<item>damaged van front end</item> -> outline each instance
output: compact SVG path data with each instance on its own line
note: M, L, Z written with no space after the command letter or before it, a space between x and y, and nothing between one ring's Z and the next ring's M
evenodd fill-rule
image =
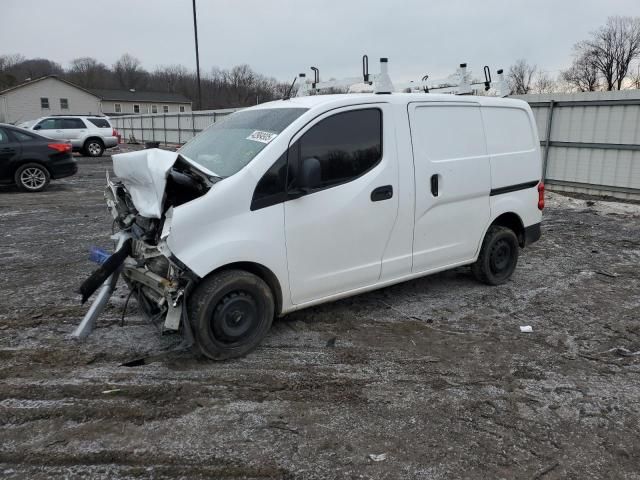
M72 336L83 339L90 334L96 321L114 290L119 276L123 278L144 314L164 332L183 332L186 342L192 343L193 339L186 319L185 300L198 277L173 255L167 244L170 233L174 208L204 195L220 178L200 165L196 165L178 153L155 149L146 150L113 156L113 167L117 180L111 179L107 173L107 186L104 193L107 206L113 218L114 239L116 247L112 256L100 251L92 257L102 265L80 286L83 304L96 290L100 290L87 314Z

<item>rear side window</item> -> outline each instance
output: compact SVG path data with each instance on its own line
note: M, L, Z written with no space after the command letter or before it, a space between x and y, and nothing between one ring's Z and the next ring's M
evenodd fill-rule
M486 155L486 144L480 107L475 105L431 105L417 106L411 118L411 134L414 150L419 158L423 156L430 161L436 161L477 157Z
M84 123L81 119L73 118L66 118L61 120L62 122L62 129L85 129L86 127Z
M0 144L8 143L9 142L9 138L7 133L4 130L0 129Z
M34 136L26 133L15 130L13 130L13 133L16 138L20 141L29 141L38 138Z
M298 142L298 164L306 158L315 157L320 161L321 169L321 182L322 188L326 188L350 181L360 176L378 164L382 157L382 113L380 109L372 108L338 113L321 121L305 133Z
M482 107L482 113L484 120L487 143L488 153L493 155L517 152L528 151L534 149L534 142L531 124L527 112L518 108L494 107Z
M100 128L111 128L111 126L107 120L102 118L88 118L87 120L97 127Z

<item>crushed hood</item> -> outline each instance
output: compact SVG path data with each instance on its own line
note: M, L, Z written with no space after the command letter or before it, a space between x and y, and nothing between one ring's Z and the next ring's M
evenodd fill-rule
M112 155L114 173L121 180L128 191L134 204L140 215L151 218L161 218L163 199L166 186L168 173L178 158L179 153L158 149L148 149L127 153Z

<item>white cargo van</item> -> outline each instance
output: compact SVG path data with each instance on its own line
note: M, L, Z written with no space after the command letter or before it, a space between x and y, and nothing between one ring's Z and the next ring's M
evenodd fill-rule
M408 93L383 95L377 94L318 95L272 102L243 110L210 127L175 153L155 149L112 156L117 180L109 181L106 198L118 228L118 250L82 287L85 300L107 278L93 313L106 301L120 270L146 314L170 331L182 331L208 358L223 359L244 355L259 344L278 315L467 264L478 279L493 286L506 282L515 270L519 249L539 239L544 202L538 134L532 113L526 102L498 98Z

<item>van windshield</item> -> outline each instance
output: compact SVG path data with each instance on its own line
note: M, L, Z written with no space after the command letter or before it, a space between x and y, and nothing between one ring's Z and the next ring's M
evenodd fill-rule
M306 108L276 108L272 109L247 110L234 113L225 119L216 123L188 142L178 152L191 160L203 166L215 174L224 178L235 174L248 164L259 152L290 124L307 110Z

